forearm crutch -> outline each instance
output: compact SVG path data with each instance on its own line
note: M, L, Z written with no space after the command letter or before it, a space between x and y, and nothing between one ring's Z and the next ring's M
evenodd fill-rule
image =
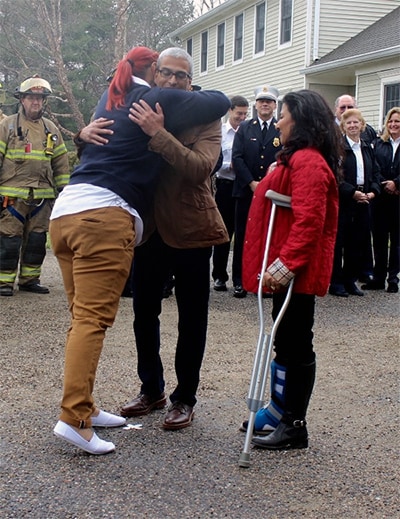
M265 196L271 200L272 204L263 260L259 281L258 290L258 306L260 329L249 390L248 394L247 403L250 412L245 440L244 447L239 459L239 467L249 468L250 464L250 450L255 420L256 413L264 404L264 398L274 340L276 331L290 301L293 287L294 277L290 282L284 302L274 322L269 334L265 332L265 325L263 303L263 275L267 267L268 255L274 224L276 207L291 208L291 197L268 189Z

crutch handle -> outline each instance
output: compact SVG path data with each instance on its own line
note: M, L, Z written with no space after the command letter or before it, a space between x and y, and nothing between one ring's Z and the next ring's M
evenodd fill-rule
M272 202L278 206L289 207L290 209L291 205L291 197L287 195L282 194L272 190L267 190L265 196L271 200Z

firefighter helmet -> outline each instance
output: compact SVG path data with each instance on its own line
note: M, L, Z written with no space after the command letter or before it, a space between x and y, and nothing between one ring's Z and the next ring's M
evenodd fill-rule
M41 78L37 75L35 75L23 81L20 85L15 91L14 96L19 99L21 96L29 94L36 94L46 96L50 95L52 92L50 84L45 80Z

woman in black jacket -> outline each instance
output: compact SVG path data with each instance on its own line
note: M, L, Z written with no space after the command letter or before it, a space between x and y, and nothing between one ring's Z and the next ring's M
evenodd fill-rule
M381 176L382 194L372 203L372 220L373 246L375 262L373 279L362 286L363 289L384 290L386 277L388 282L387 293L398 293L400 260L400 241L399 237L400 231L400 139L400 107L393 107L386 116L383 134L374 144L376 158L380 166Z
M372 148L368 144L361 140L360 135L366 124L361 112L357 109L349 109L342 115L341 128L344 133L344 140L343 179L339 187L339 213L338 230L335 248L334 264L329 293L336 296L346 297L350 294L360 296L365 294L357 287L356 282L361 273L361 269L371 241L370 203L381 191L379 180L379 167Z

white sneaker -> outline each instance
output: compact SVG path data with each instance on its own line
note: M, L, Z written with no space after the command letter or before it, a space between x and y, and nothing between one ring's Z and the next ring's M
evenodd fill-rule
M63 439L69 443L91 454L99 455L111 452L115 450L115 446L113 443L102 440L94 433L90 441L86 440L69 425L61 421L58 421L53 431L56 436Z
M126 424L126 419L122 417L100 410L98 416L91 416L92 426L97 427L118 427L122 426Z

